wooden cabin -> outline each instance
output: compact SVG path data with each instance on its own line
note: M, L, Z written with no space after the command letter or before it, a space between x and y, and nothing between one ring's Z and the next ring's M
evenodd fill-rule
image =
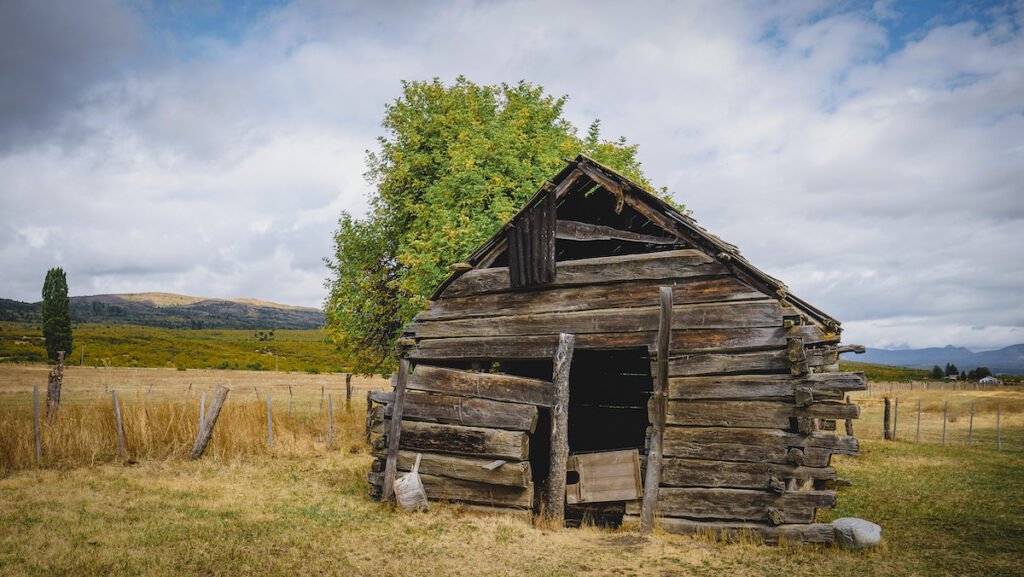
M865 389L863 373L838 373L838 354L863 347L840 347L840 322L790 293L783 284L750 264L736 248L704 230L693 219L635 183L585 156L579 156L543 186L519 213L454 271L433 296L429 305L406 328L396 350L402 368L393 380L395 392L371 394L366 426L378 459L370 472L371 494L384 495L395 472L388 470L388 456L400 475L422 453L420 471L429 499L461 502L472 508L536 514L542 507L564 508L568 520L586 518L614 524L654 515L665 530L676 532L752 530L768 540L832 541L831 526L814 523L816 509L834 507L836 473L830 456L858 452L850 421L859 415L858 406L844 401L844 392Z

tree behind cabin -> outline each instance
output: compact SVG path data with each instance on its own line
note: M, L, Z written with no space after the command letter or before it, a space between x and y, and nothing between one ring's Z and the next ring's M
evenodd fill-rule
M73 343L68 289L65 272L60 268L52 268L47 272L44 282L42 293L41 318L46 351L48 356L51 360L56 361L58 351L65 351L65 359L70 356Z

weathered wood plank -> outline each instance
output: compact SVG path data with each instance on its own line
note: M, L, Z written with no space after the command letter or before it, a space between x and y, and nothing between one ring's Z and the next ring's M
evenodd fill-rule
M626 255L569 261L557 263L555 280L545 286L574 286L638 280L665 279L720 275L727 273L727 268L699 251L690 249L635 255ZM440 298L445 298L497 292L506 292L511 290L508 267L469 270L453 281L442 294Z
M421 361L444 360L476 360L539 359L550 358L556 347L557 335L531 336L466 337L456 338L422 339L409 351L409 358ZM672 355L705 351L741 351L784 347L786 337L793 329L780 328L767 328L703 329L672 331ZM655 339L655 332L633 332L627 333L584 334L577 335L576 349L601 349L653 347ZM817 338L819 342L838 342L838 335L826 334L811 325L797 328L806 333L808 338Z
M665 456L711 460L791 464L818 467L828 466L830 457L832 453L856 454L859 445L854 437L840 436L818 433L806 436L772 429L717 428L668 426L664 434ZM793 449L801 461L794 463Z
M675 518L663 518L658 521L661 529L669 533L685 535L708 534L714 537L733 541L742 539L746 535L761 539L767 544L794 543L832 545L835 540L833 527L829 524L788 524L776 526L751 523L729 523L702 521ZM623 517L623 522L638 521L639 516L627 515Z
M527 459L529 454L529 435L524 432L409 421L402 421L399 448L411 451L432 452L522 461Z
M659 288L672 280L623 282L612 284L559 288L521 292L501 293L433 300L416 318L417 321L447 320L457 318L483 317L620 308L647 306L657 302ZM764 294L729 276L681 280L672 286L674 302L694 304L705 302L742 301L764 298Z
M655 236L617 229L607 226L589 223L561 219L556 221L555 230L556 238L583 242L594 241L620 240L640 243L665 245L684 244L682 240L674 237Z
M808 467L770 463L753 463L718 461L699 459L666 458L663 463L661 485L672 487L691 487L765 489L769 488L769 482L773 477L784 480L792 478L805 479L830 480L837 476L834 467Z
M512 507L528 509L532 507L533 497L533 482L526 487L517 487L480 483L458 479L424 474L420 475L428 499L450 501L483 505L491 507ZM384 474L370 472L367 477L371 485L379 486Z
M404 408L404 402L409 374L409 361L401 358L395 377L395 397L393 403L393 418L390 423L390 428L388 436L389 442L388 446L382 491L383 500L389 499L393 493L393 485L397 468L397 456L400 445L402 422L402 416ZM333 420L333 409L328 412ZM333 421L331 421L331 430L333 434Z
M796 377L789 375L753 375L690 377L675 377L669 379L669 398L675 400L728 399L792 400L798 389L810 393L814 399L839 399L848 391L866 390L867 386L864 374L859 372L829 373L812 374Z
M796 406L791 402L721 400L723 401L672 401L668 403L666 414L668 424L690 426L770 428L788 429L790 425L790 418L807 418L850 419L859 417L859 405L836 402L830 403L822 402L803 407ZM653 407L649 407L649 413L653 419Z
M568 437L569 381L575 339L574 334L559 334L559 344L553 359L553 376L554 402L551 409L551 418L549 472L542 495L543 513L548 520L564 523L565 518L566 484L566 475L569 449Z
M468 371L418 364L409 380L408 389L413 390L425 391L470 397L550 407L553 400L553 388L551 382L503 374Z
M656 306L638 308L606 309L560 313L520 314L510 316L417 322L408 326L417 338L433 338L483 336L509 336L555 334L566 332L575 334L643 332L656 330L658 326L659 310ZM674 307L672 311L672 325L675 330L751 327L782 327L782 308L776 300L766 299L758 301L685 305Z
M813 523L815 509L835 507L835 491L798 491L778 494L762 491L739 489L707 488L684 488L664 487L659 492L658 508L661 515L667 517L683 517L694 519L727 520L767 522L769 508L779 509L782 514L781 523ZM627 514L634 515L640 510L636 503L630 502L626 504Z
M654 529L654 518L657 513L663 453L663 434L666 424L666 408L668 393L668 374L670 341L675 318L673 306L673 297L671 289L664 287L660 291L660 307L659 322L656 345L656 358L652 364L655 368L654 388L651 400L650 420L652 429L647 456L647 467L644 484L641 518L641 533L648 533Z
M728 354L712 353L700 353L677 356L670 359L669 372L670 377L724 374L767 373L773 372L790 373L790 363L786 349L775 350ZM805 349L809 367L815 368L835 364L838 357L834 346Z
M418 391L409 391L406 395L403 419L408 420L434 422L460 425L534 432L538 417L538 411L536 406L452 395L436 394ZM385 416L390 417L392 412L391 400L394 394L383 391L372 391L371 398L374 402L387 403Z
M419 473L495 485L504 485L518 487L527 487L532 481L531 467L529 461L509 461L499 467L489 470L484 467L494 460L487 458L477 458L430 453L418 453L414 451L400 451L398 458L398 470L410 472L417 454L422 454Z

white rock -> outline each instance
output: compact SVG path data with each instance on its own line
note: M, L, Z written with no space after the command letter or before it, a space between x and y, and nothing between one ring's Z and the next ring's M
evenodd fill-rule
M881 540L882 530L879 525L859 518L841 518L835 520L831 523L835 531L836 543L842 547L852 549L863 549L877 546Z

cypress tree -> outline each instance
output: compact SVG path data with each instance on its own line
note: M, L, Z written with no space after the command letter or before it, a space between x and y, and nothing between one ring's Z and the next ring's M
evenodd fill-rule
M68 289L65 272L60 268L52 268L47 273L43 286L41 311L42 325L46 351L50 359L56 361L58 351L65 351L65 359L70 356L72 349L72 332Z

